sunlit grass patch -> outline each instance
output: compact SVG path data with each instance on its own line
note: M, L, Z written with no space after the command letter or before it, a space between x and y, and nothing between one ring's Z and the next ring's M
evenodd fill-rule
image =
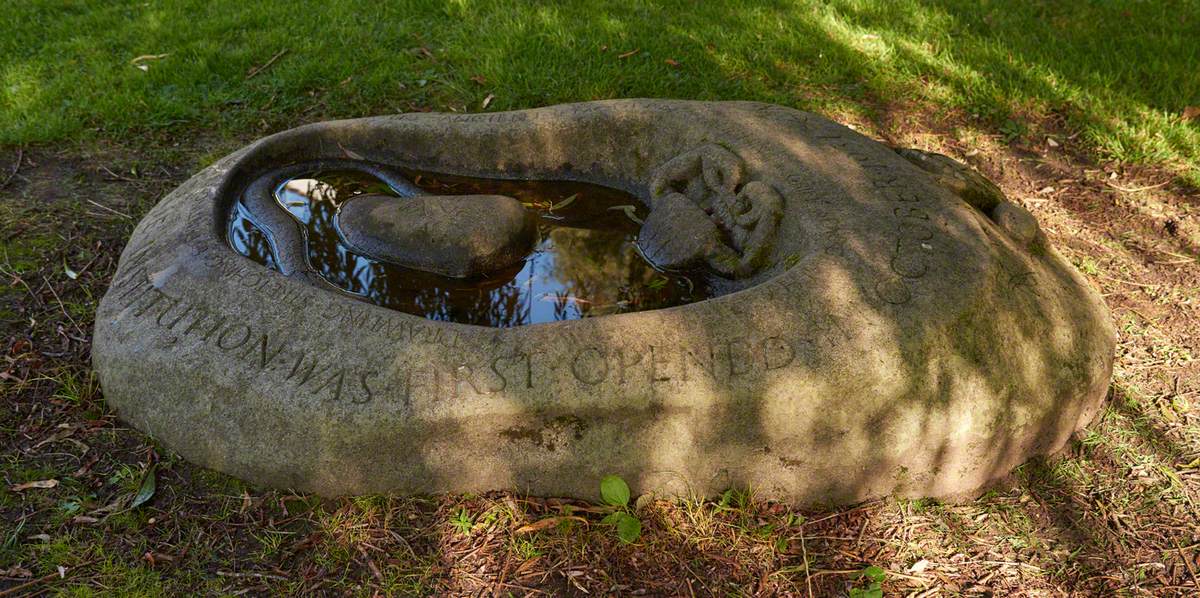
M994 131L1059 114L1096 154L1125 161L1164 164L1193 179L1200 154L1200 122L1183 120L1183 110L1200 104L1200 53L1193 28L1200 11L1192 0L1129 4L1076 2L1046 3L789 0L775 3L593 2L542 3L409 1L382 5L363 2L235 3L226 0L199 6L189 3L89 2L67 8L39 3L7 3L0 11L6 21L23 23L0 42L0 143L23 143L99 134L126 136L148 129L213 130L227 134L276 128L317 117L357 116L427 108L478 111L489 96L488 111L611 97L661 97L764 100L829 113L872 113L878 106L897 101L916 102L934 110L960 109Z

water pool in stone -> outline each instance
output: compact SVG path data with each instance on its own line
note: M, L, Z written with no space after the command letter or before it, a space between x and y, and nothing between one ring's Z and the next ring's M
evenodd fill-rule
M308 264L330 285L350 295L381 306L434 320L498 327L508 327L670 307L705 299L709 294L702 276L658 271L647 262L636 247L636 236L647 209L634 196L611 188L586 183L482 179L425 172L403 171L411 181L428 195L498 194L513 197L538 215L540 239L532 253L517 267L474 278L450 278L410 269L358 254L347 248L333 226L338 208L352 196L368 193L395 195L397 201L406 201L385 183L364 172L332 170L303 175L283 182L275 189L276 202L298 222L306 238ZM227 241L236 252L266 266L275 267L266 233L252 223L241 201L237 201L229 214Z

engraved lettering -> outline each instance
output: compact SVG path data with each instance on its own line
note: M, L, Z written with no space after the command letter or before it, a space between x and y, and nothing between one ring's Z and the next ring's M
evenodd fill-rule
M472 391L476 394L483 394L476 385L473 379L473 371L471 367L465 364L461 364L455 368L452 376L454 388L453 395L458 396L459 389L464 382L470 386Z
M609 366L604 352L594 347L587 347L577 352L572 361L571 370L574 376L579 381L591 385L597 384L605 380L608 374ZM590 360L592 366L587 365ZM589 358L588 354L594 356Z
M627 380L626 374L628 369L638 364L642 361L643 357L640 352L634 352L623 350L619 350L616 355L619 373L618 383L625 384ZM625 358L630 354L634 357L631 361Z
M670 376L661 373L660 366L670 366L670 354L664 355L663 348L651 345L650 348L650 376L651 382L664 382L670 380Z
M702 360L695 352L685 349L681 358L682 381L689 381L689 371L688 364L689 358L692 363L696 365L712 379L716 379L715 370L715 352L712 347L709 347L706 360Z
M762 349L764 356L764 361L766 370L778 369L791 364L795 357L795 353L791 344L783 338L776 336L765 338L762 344Z
M750 343L742 339L738 339L726 343L726 352L728 361L729 373L730 378L744 375L750 372L753 366L752 349ZM741 349L740 356L738 349Z
M326 388L331 387L334 389L333 400L338 401L342 391L345 374L345 370L339 369L324 382L313 390L314 395Z
M504 360L505 356L497 356L492 360L490 368L493 373L499 378L500 384L498 387L489 387L489 394L491 393L502 392L507 386L507 380L498 367L500 361Z
M359 379L361 387L365 395L364 397L352 399L351 402L357 404L363 404L373 400L374 394L367 382L368 378L374 378L379 376L378 372L373 371L362 372Z
M306 368L304 364L308 354L302 352L298 355L294 364L286 379L290 381L294 378L297 380L296 385L302 387L311 379L319 361L315 358L308 362Z
M216 343L217 347L224 350L232 350L242 346L250 339L252 333L249 327L243 324L238 324L227 328L218 335ZM243 332L236 342L226 343L229 333L240 326Z

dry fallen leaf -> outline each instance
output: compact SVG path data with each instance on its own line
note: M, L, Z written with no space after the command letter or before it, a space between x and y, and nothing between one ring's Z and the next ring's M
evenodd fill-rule
M0 575L8 577L28 578L33 576L33 572L29 570L15 565L6 569L0 570Z
M485 77L481 75L474 75L469 79L479 85L485 85L487 81Z
M495 97L494 94L488 94L482 102L481 107L482 109L486 109L490 104Z
M14 485L10 487L10 491L18 492L30 489L47 489L56 487L58 484L58 480L54 479L49 479L45 480L33 481Z
M545 529L555 526L564 521L571 520L575 520L587 525L587 520L581 517L575 516L559 516L557 517L549 517L521 527L514 531L515 534L522 534Z
M135 65L141 62L145 61L154 60L158 60L169 56L169 53L162 53L164 54L146 55L141 55L131 60L130 62Z
M1182 116L1183 120L1187 120L1200 121L1200 106L1189 106L1184 108Z
M929 564L929 561L925 559L920 559L911 566L907 568L906 573L921 573L925 571Z
M610 206L608 210L620 210L625 213L627 217L639 224L644 224L644 221L637 216L635 206L631 205L620 205L616 206Z
M674 59L668 58L663 61L668 65L672 67L679 67L680 63Z
M344 147L339 142L338 146L344 153L348 157L354 160L358 160L360 161L364 160L363 156Z
M560 201L551 205L548 210L552 212L557 209L562 209L568 206L574 202L578 198L579 194L575 193Z

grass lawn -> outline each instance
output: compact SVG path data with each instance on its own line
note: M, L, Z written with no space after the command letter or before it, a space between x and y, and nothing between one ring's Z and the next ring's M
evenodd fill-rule
M870 585L858 572L878 565L886 596L1197 595L1200 591L1200 202L1200 0L1080 1L594 2L126 2L17 0L0 9L0 314L0 594L132 595L335 594L844 595ZM886 499L829 512L797 510L735 490L720 500L644 501L637 510L646 527L636 544L622 544L586 503L505 495L327 499L262 489L190 465L121 423L106 407L88 366L92 317L134 223L163 195L215 158L264 134L318 120L416 110L494 111L616 96L762 100L826 114L880 140L947 153L980 169L1037 216L1056 247L1102 291L1121 330L1114 382L1106 412L1062 456L1025 465L1005 485L966 505Z
M55 141L100 135L126 136L160 128L182 134L199 129L237 135L267 121L269 129L288 124L312 110L339 117L433 108L479 110L487 96L492 111L590 99L651 96L702 99L756 99L822 112L870 112L877 103L910 102L927 110L958 112L968 123L1013 137L1028 134L1036 121L1058 118L1100 156L1128 162L1168 164L1183 172L1200 168L1200 125L1183 120L1185 109L1200 106L1200 1L1188 0L1145 2L1036 2L929 0L810 2L474 2L467 0L436 2L303 1L299 2L54 2L35 0L7 3L0 14L9 26L0 46L0 143ZM270 67L246 77L277 55Z

